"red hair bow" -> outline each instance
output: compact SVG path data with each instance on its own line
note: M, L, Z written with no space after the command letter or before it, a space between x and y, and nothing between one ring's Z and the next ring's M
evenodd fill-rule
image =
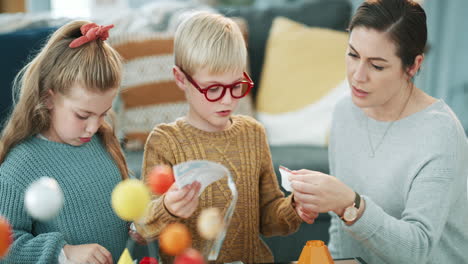
M109 37L109 30L114 27L114 25L102 26L100 26L94 23L90 23L83 25L80 29L83 36L80 37L72 41L69 45L70 48L75 48L80 46L91 41L98 39L98 38L104 41L105 40Z

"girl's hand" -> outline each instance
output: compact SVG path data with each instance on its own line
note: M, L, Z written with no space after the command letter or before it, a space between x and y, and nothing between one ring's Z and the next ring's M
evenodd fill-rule
M341 216L345 208L353 204L355 196L355 194L353 190L335 177L315 171L303 170L295 171L291 177L290 175L291 186L294 191L295 200L302 206L302 210L307 214L313 214L317 212L324 213L330 211L332 211Z
M73 263L89 263L108 264L112 264L113 262L112 256L110 252L105 248L98 244L84 244L80 245L65 245L63 248L65 254L68 260Z
M164 196L164 204L167 210L173 215L182 218L188 218L194 213L197 208L199 199L198 198L198 194L202 185L196 181L191 184L186 186L179 190L174 183Z

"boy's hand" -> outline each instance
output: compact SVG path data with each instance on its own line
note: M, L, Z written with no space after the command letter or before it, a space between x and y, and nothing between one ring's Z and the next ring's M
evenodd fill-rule
M134 224L132 223L129 229L128 233L131 238L139 244L142 245L147 245L148 243L148 241L141 236L134 227Z
M303 221L309 224L313 224L318 216L319 214L318 212L310 211L306 209L303 208L301 204L296 204L295 211L296 209L296 212Z
M179 190L174 183L171 187L167 192L164 197L164 204L168 211L173 215L182 218L187 218L191 216L197 208L199 199L198 198L198 194L202 185L196 181L191 184L186 186Z
M65 255L70 262L75 263L91 263L108 264L112 264L113 262L112 256L110 252L105 248L98 244L84 244L80 245L65 245L63 248Z

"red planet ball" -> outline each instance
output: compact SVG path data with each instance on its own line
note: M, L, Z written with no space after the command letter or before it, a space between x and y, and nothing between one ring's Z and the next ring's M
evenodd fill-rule
M148 178L147 182L150 188L153 193L161 195L167 192L167 191L172 185L175 181L172 169L169 165L156 165L151 171L148 176Z
M188 248L188 249L184 251L184 252L176 257L174 261L174 264L205 264L205 261L201 253L196 250L192 248Z
M144 258L140 260L139 264L158 264L158 263L157 259L150 257L144 257Z
M7 255L8 251L10 247L13 242L13 237L11 227L7 220L0 216L0 259Z

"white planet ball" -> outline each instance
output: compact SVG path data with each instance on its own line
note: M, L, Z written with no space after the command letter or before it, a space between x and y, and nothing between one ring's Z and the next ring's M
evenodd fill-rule
M221 214L219 208L207 208L201 212L197 222L197 226L199 234L204 238L210 240L215 239L224 226Z
M42 177L31 184L27 189L25 195L25 206L28 213L34 218L41 221L46 221L56 216L63 205L64 199L63 193L57 181L49 177Z

